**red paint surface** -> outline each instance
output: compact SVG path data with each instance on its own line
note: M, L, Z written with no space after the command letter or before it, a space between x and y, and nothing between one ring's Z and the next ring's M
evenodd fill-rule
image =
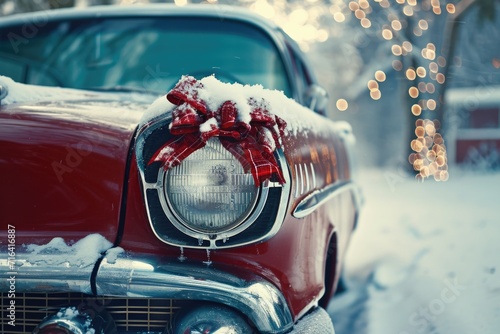
M110 103L95 103L91 105L84 103L41 103L30 106L16 105L2 106L0 110L0 210L3 224L10 224L16 227L16 244L28 243L43 244L57 236L64 238L67 242L77 240L91 233L99 233L113 243L116 237L126 162L130 140L141 113L124 109L118 109Z

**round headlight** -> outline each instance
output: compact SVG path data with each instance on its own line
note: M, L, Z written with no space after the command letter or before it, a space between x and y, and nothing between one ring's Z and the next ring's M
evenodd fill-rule
M217 138L212 138L207 143L205 147L194 152L179 165L165 172L163 180L163 195L174 218L173 224L188 235L190 231L211 235L228 231L242 224L251 213L255 206L259 197L259 188L255 186L251 172L245 172L241 164L229 151L224 148Z

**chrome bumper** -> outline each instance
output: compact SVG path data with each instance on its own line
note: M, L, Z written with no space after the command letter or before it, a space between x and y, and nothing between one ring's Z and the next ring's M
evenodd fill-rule
M279 290L272 284L254 275L243 278L235 276L206 265L202 266L177 262L159 264L147 259L122 256L111 263L104 258L97 273L96 280L96 291L98 295L107 295L152 298L163 298L201 300L221 303L237 309L248 317L262 333L285 333L293 327L293 319L285 299Z
M319 308L304 317L294 326L293 318L283 295L276 287L259 276L246 272L236 276L207 265L177 262L163 263L152 257L138 257L122 254L112 261L106 257L97 265L73 266L63 260L64 254L54 256L51 261L33 264L28 261L26 254L16 254L16 268L11 268L8 263L6 253L0 252L0 291L8 292L12 287L9 281L15 275L15 291L19 293L26 292L79 292L90 294L113 296L155 298L167 298L216 302L230 306L244 314L250 319L261 333L278 334L284 333L301 334L313 333L324 334L335 334L329 317L323 309Z
M8 253L4 252L0 252L0 291L4 292L8 292L14 288L17 293L26 292L80 292L88 294L92 294L91 281L91 277L95 262L93 262L79 266L72 266L68 263L67 254L51 254L44 257L38 257L35 262L30 262L29 254L21 253L17 253L13 262L8 260Z

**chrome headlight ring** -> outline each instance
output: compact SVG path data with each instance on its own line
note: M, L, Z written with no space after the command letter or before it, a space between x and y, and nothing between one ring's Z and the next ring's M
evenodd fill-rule
M219 240L225 240L244 231L259 217L267 200L269 189L269 181L264 182L258 189L254 184L251 173L245 173L240 163L214 138L207 142L207 146L195 152L187 158L178 166L168 170L159 169L156 187L163 211L174 226L183 233L199 240L208 240L212 243ZM209 160L206 155L213 155ZM214 152L217 156L213 158Z

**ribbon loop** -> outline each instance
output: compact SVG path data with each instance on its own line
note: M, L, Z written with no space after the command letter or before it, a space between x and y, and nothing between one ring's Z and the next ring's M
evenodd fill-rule
M160 161L163 168L168 169L178 165L193 152L205 146L206 142L213 137L218 137L221 143L242 165L245 171L252 173L256 186L260 186L263 181L275 176L281 184L285 182L282 172L273 154L276 149L280 147L280 136L284 135L286 124L284 120L271 113L269 103L262 98L258 99L251 97L246 101L250 109L250 122L242 122L236 102L229 100L225 101L215 111L207 109L207 103L200 96L207 96L206 91L200 94L205 87L201 82L190 76L183 76L173 89L165 96L169 101L177 106L172 112L172 121L169 127L171 134L178 137L171 139L154 154L149 163Z

